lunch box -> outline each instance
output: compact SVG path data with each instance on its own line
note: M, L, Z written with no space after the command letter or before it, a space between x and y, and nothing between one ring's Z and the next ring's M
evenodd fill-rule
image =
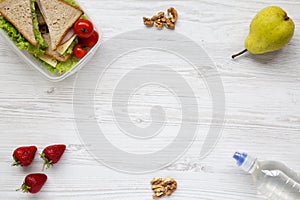
M99 47L101 43L102 39L102 33L98 25L93 18L87 11L80 3L76 2L76 3L84 12L84 13L94 25L94 29L99 33L99 39L95 46L89 50L86 56L78 61L70 70L62 74L58 74L52 73L48 70L46 66L45 66L25 50L20 50L11 39L7 35L5 31L0 28L0 35L15 52L29 65L38 71L44 77L49 80L54 82L58 82L63 80L79 71L93 56Z

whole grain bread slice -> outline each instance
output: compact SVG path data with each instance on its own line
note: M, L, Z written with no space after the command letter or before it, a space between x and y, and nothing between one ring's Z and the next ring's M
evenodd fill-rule
M55 51L61 43L62 40L69 30L73 25L80 17L83 13L84 12L77 7L74 7L61 0L37 0L38 5L41 12L45 20L48 27L51 41L51 45L52 51Z
M27 39L32 45L37 46L37 42L35 38L33 23L32 19L31 0L5 0L0 3L0 11L1 13L5 18L7 20L21 33L23 37Z
M49 33L45 33L47 34L43 34L42 36L44 40L48 45L47 49L45 50L45 54L54 58L59 61L63 62L67 61L70 57L71 55L69 54L65 56L60 54L60 53L57 52L52 50L51 46L51 42Z

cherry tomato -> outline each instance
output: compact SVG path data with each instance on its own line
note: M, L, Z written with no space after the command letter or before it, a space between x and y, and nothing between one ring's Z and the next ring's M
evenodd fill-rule
M85 46L90 48L94 47L97 42L98 42L99 38L99 33L98 35L97 31L94 31L90 37L88 38L82 38L80 39L80 43L84 44Z
M81 38L87 38L91 36L94 31L94 29L93 24L88 20L84 19L80 19L76 21L74 25L74 31L77 36Z
M73 49L73 53L76 58L79 59L83 58L87 53L88 51L85 47L84 45L79 43L80 44L76 44Z

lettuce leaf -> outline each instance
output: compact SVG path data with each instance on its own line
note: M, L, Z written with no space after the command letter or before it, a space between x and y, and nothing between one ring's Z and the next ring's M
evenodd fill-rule
M73 6L77 7L78 6L74 0L64 0L65 2Z
M77 36L68 48L64 54L65 57L67 55L70 54L72 55L73 53L73 49L76 44L78 44L78 39Z
M65 62L57 62L59 63L55 66L57 67L53 67L47 63L37 57L35 58L38 59L48 70L48 71L54 74L61 75L67 72L74 66L78 63L78 58L77 60L74 56L70 56L72 57Z
M84 14L79 18L84 19L88 19L86 20L90 19L85 15L87 14Z
M17 47L22 50L25 50L32 54L36 56L39 54L44 54L44 50L40 47L39 46L37 47L34 46L23 37L13 25L9 22L2 16L0 18L0 28L2 28L7 34L11 39L14 43L15 42Z
M35 0L31 0L32 19L33 23L35 37L38 44L38 48L44 49L44 48L48 47L48 44L45 42L44 41L42 37L41 32L39 30L38 20L37 20L35 4L36 1Z
M56 67L55 69L56 69L55 73L60 75L68 71L75 65L78 63L78 58L77 60L74 56L70 56L72 57L65 62L59 62Z

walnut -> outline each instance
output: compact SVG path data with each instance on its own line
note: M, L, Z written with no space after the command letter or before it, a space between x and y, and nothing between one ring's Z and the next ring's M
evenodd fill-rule
M171 29L175 29L175 24L169 19L167 19L165 23L164 22L165 27Z
M152 195L152 197L153 199L157 199L162 197L165 196L164 193L160 192L162 193L156 193Z
M173 23L175 23L176 22L178 18L178 14L176 10L172 7L167 10L169 18L170 18Z
M156 185L161 183L162 181L163 183L163 179L161 178L153 178L155 179L151 180L150 184L151 182L151 185Z
M160 12L158 13L151 18L152 21L155 21L164 17L165 13L164 12Z
M153 27L154 23L151 19L144 17L143 16L144 25L148 27Z
M166 23L167 19L168 18L164 17L159 20L163 23Z
M166 196L171 196L173 193L177 188L177 182L172 178L167 178L163 180L162 178L155 178L150 182L152 185L152 187L151 187L154 193L152 197L155 199L160 198Z
M159 21L155 21L154 24L158 29L162 29L163 27L163 23Z
M162 29L164 26L169 29L175 29L175 24L178 18L178 14L176 10L172 7L167 10L167 12L169 17L167 19L164 12L160 12L155 15L152 17L151 18L143 17L144 25L148 27L153 27L154 24L158 29Z
M161 185L157 184L159 185L152 185L152 190L155 192L165 192L165 187Z

